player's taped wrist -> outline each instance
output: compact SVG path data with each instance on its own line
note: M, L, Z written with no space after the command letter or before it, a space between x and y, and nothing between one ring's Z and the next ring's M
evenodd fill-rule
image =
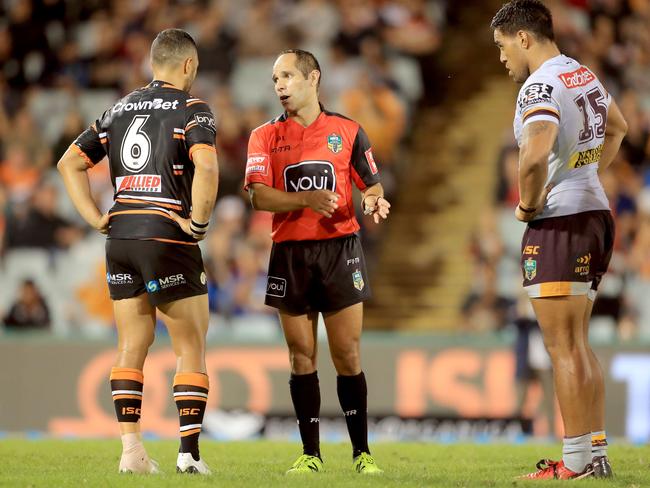
M208 224L209 226L209 221L205 223L198 223L191 219L190 222L190 229L194 236L197 237L204 237L207 232Z

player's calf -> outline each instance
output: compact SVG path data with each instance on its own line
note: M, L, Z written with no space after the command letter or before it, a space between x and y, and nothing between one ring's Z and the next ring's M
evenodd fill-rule
M183 459L191 457L196 463L200 463L199 444L199 436L202 428L202 424L208 398L209 382L207 375L200 373L176 373L174 380L173 393L179 416L180 432L180 454L190 454ZM191 472L200 472L197 465L187 465L197 470ZM183 471L185 464L176 466Z

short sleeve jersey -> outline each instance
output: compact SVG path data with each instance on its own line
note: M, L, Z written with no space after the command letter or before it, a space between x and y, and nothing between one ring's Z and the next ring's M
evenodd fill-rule
M284 213L275 213L273 217L272 236L274 242L329 239L352 234L360 228L355 216L352 195L352 182L361 190L380 182L379 173L367 135L359 124L341 115L323 110L311 125L304 127L285 114L254 130L250 136L244 188L255 182L287 192L308 191L326 189L339 194L338 208L330 219L308 208Z
M184 233L168 213L172 211L187 219L191 214L191 187L194 174L193 155L199 148L214 151L216 133L214 116L206 103L167 83L155 80L150 84L127 95L110 108L89 128L76 139L71 147L81 154L90 168L107 156L114 190L114 204L110 211L109 238L126 239L150 239L191 244L196 242L192 237Z
M611 97L593 72L573 59L563 55L559 55L548 60L532 73L522 87L518 95L514 124L515 137L521 147L523 128L536 121L548 121L559 126L557 139L549 157L547 184L554 184L543 211L536 219L563 216L594 210L609 210L609 204L597 174L598 165L603 148L607 118Z

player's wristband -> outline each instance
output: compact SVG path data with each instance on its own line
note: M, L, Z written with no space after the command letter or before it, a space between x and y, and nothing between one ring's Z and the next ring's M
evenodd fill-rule
M528 214L533 213L538 209L534 208L529 208L522 206L521 202L519 202L518 207L522 212Z
M203 236L207 233L208 224L209 226L209 221L203 224L198 223L196 222L192 219L190 222L190 229L194 235Z

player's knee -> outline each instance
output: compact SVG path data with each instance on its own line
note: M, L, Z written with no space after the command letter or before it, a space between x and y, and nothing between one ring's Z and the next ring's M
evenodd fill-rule
M553 357L580 354L585 351L585 345L581 334L566 330L568 331L558 332L556 331L552 334L544 334L544 344L550 356Z
M547 351L552 360L559 359L576 356L580 353L580 349L575 341L568 340L564 341L556 340L545 342Z
M120 340L117 348L124 352L142 353L146 353L154 341L154 333L144 335L130 337Z

